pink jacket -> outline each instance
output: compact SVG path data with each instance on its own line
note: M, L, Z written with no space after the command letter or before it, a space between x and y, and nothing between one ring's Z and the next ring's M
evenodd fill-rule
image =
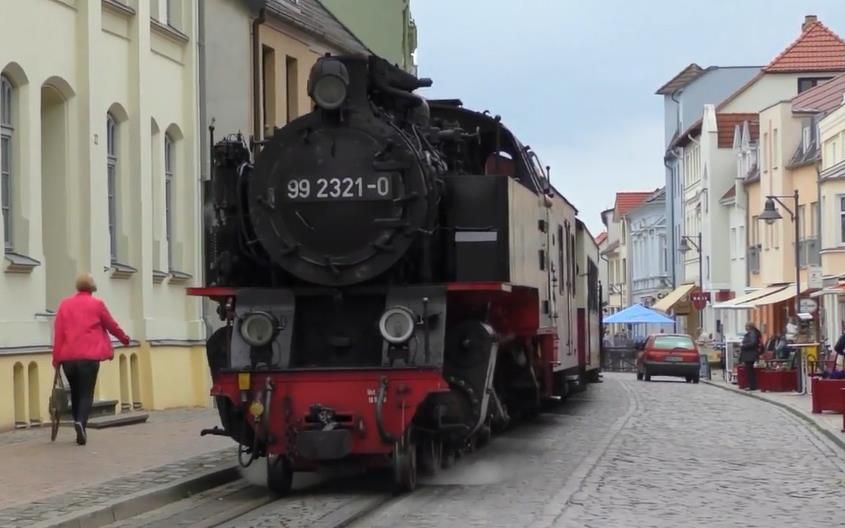
M101 361L113 358L114 353L108 333L114 335L124 345L128 345L129 338L112 317L102 300L94 297L89 292L79 292L74 295L63 299L59 306L54 325L53 348L53 367L64 361L81 360L94 360Z

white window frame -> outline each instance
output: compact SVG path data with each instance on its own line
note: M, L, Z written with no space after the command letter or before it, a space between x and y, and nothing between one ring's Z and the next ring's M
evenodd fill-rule
M14 86L9 78L5 75L0 75L0 212L4 220L4 227L3 238L5 251L11 251L14 247L13 202L12 197L14 184L13 179L14 117L13 113L14 101Z
M843 229L843 222L845 222L845 194L837 194L836 196L838 204L837 207L838 211L839 223L837 230L839 231L839 235L837 245L840 246L845 246L845 229Z
M172 271L174 267L173 250L174 246L173 235L172 209L173 187L174 151L175 143L172 139L169 134L165 133L164 140L164 163L165 173L164 182L165 198L164 202L165 224L165 238L167 249L167 257L168 271Z
M118 255L117 232L118 225L117 208L117 181L118 159L118 123L111 113L107 113L106 126L107 148L107 185L108 207L108 224L110 247L110 262L113 264L118 261Z

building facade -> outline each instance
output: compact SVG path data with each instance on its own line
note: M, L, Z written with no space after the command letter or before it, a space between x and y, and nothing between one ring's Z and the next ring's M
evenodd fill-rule
M608 300L604 316L608 316L630 306L632 302L631 276L632 266L629 256L630 252L630 233L631 229L628 214L654 194L654 190L650 192L620 192L616 194L614 208L603 211L602 220L607 230L606 248L601 254L607 261L608 275L607 284ZM624 335L627 330L623 325L612 325L609 334L617 339L624 339Z
M750 81L717 105L705 105L704 117L670 144L670 148L681 150L692 158L691 172L684 177L684 215L687 237L699 229L702 234L701 259L701 281L711 301L703 311L701 327L704 333L717 334L720 324L714 306L746 292L735 292L731 288L737 281L733 279L729 245L723 243L724 233L729 232L731 225L731 210L718 203L735 184L737 158L734 150L737 126L747 121L753 124L759 112L779 101L790 100L798 94L828 80L845 66L841 58L845 53L845 42L812 15L804 19L799 37L765 67ZM760 130L761 155L776 147L778 156L783 157L784 140L783 129L773 126L771 131ZM784 223L765 227L754 224L754 203L749 200L747 230L762 236L765 244L767 233L773 245L775 236L783 236ZM762 184L760 193L749 192L748 198L762 197L761 208L766 196L772 194L768 184ZM685 269L685 280L695 274L695 264L688 259ZM767 175L761 169L761 178Z
M410 73L417 74L417 66L415 54L417 47L417 27L410 10L410 0L356 0L352 3L348 0L320 0L325 7L374 53L399 66Z
M845 326L845 289L842 284L845 277L845 74L831 81L827 87L818 87L819 99L812 103L812 108L822 110L819 121L819 183L820 205L821 264L824 280L824 289L813 294L821 304L822 322L822 335L831 343L835 343ZM807 107L806 101L800 108Z
M630 227L630 242L629 251L631 262L631 289L632 301L650 307L660 298L660 294L672 287L668 272L668 255L665 210L665 189L660 189L638 206L630 211L627 216Z
M751 80L760 71L760 67L712 67L704 68L692 63L659 89L656 93L664 97L664 115L665 127L664 134L666 177L665 187L666 197L666 212L668 239L669 269L675 289L688 281L685 275L686 258L679 250L682 236L692 234L684 230L686 221L683 205L684 201L685 183L689 177L685 171L690 169L694 153L672 145L681 134L702 118L705 104L722 100Z
M668 292L672 290L672 282L669 273L669 262L666 219L665 189L661 188L628 213L627 217L630 230L629 254L631 262L631 292L632 302L651 307ZM664 326L655 325L646 329L646 333L657 333Z
M94 397L113 402L122 410L142 407L150 409L206 403L208 388L203 344L204 332L198 300L185 296L185 287L194 284L200 274L198 157L197 50L196 1L132 1L34 0L15 4L14 16L0 16L0 145L2 226L4 253L0 275L0 298L15 301L0 303L0 411L0 429L35 425L48 420L47 401L53 376L50 356L53 318L60 299L73 293L74 274L90 270L98 284L98 293L133 340L129 347L117 347L114 361L103 363Z

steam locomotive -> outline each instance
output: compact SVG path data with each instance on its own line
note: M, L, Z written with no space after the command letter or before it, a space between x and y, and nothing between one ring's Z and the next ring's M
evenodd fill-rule
M392 468L396 488L407 491L415 488L419 471L433 474L517 419L535 415L546 400L562 397L598 378L601 292L598 277L598 248L572 205L556 190L534 152L522 144L495 116L466 109L459 100L427 100L413 92L430 84L375 56L324 56L312 68L307 86L314 110L274 131L270 138L252 145L239 135L227 136L213 146L213 175L205 195L206 284L188 292L214 300L222 323L207 341L207 356L222 427L203 432L229 436L238 442L241 465L266 458L268 486L281 494L290 490L292 474L354 458L369 466Z

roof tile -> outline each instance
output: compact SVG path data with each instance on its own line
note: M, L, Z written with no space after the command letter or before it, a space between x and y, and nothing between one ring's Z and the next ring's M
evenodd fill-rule
M654 191L649 191L645 192L616 192L615 213L617 218L621 218L637 207L654 194Z
M268 0L265 5L269 12L281 18L339 48L343 53L370 54L370 50L318 0L300 0L296 4L283 0Z
M762 70L767 73L787 73L810 72L841 71L845 70L845 42L835 33L820 22L816 21L807 26L799 37L767 66Z
M820 84L800 94L792 100L792 108L793 112L815 112L827 113L837 108L843 104L843 95L845 95L845 74L841 74L828 81Z
M601 245L606 239L607 241L608 233L606 232L601 232L596 236L594 240L597 245Z
M717 113L718 145L719 148L733 148L735 129L737 125L742 125L745 121L749 121L749 127L751 134L751 141L756 141L759 136L759 119L758 114L752 113Z
M684 87L695 79L705 71L705 69L694 63L692 63L685 68L669 81L657 90L656 94L663 95L671 94Z

